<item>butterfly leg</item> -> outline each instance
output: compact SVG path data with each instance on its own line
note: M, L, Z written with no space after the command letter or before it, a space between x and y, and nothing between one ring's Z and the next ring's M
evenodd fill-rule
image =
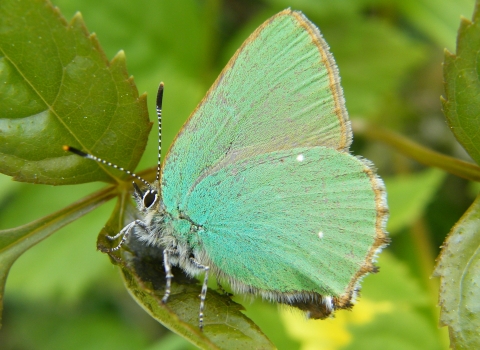
M108 252L111 252L119 250L124 243L125 243L127 239L129 234L134 227L139 227L142 229L147 230L147 228L146 224L139 220L135 220L123 228L119 233L114 236L112 236L106 235L106 238L110 240L114 240L122 236L123 235L122 239L117 246L116 246L112 248L108 249Z
M201 331L203 328L203 324L204 312L208 281L209 267L201 264L194 259L195 258L190 258L191 263L196 267L205 271L205 274L203 283L200 296L200 301L199 322L199 327Z
M164 297L162 299L162 303L166 303L170 295L171 291L171 281L174 276L171 271L172 266L170 262L170 257L173 255L178 255L178 254L177 250L173 248L168 248L170 249L166 249L163 251L164 259L164 265L166 276L166 284Z

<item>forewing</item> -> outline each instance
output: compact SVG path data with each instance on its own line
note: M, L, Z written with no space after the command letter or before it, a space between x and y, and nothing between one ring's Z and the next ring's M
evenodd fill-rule
M263 290L288 293L297 291L310 292L339 297L344 296L354 289L360 277L371 270L375 254L385 243L384 227L387 213L383 183L371 170L368 162L345 153L324 147L313 147L277 151L250 157L230 164L207 175L195 187L186 204L185 212L200 228L199 237L204 254L227 276L244 285Z
M326 44L317 28L300 13L289 10L285 10L267 21L250 36L227 65L182 130L170 150L163 167L162 184L163 200L168 210L182 209L185 198L206 173L211 172L213 167L222 167L229 163L275 150L285 150L297 147L320 145L342 151L347 151L351 141L351 133L336 66Z

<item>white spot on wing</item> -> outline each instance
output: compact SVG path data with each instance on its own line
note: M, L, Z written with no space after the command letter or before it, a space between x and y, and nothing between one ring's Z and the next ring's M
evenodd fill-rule
M303 154L299 154L296 158L297 161L302 162L305 158Z

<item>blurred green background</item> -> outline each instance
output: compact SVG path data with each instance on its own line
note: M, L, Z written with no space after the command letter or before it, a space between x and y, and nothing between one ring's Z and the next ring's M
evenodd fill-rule
M442 73L443 49L455 51L455 39L461 15L471 18L474 0L290 0L224 0L131 1L125 0L54 0L68 21L77 10L82 13L89 31L95 33L110 60L120 50L125 50L129 72L133 75L139 91L148 93L151 120L155 120L154 96L160 80L165 82L163 129L163 143L167 147L233 53L256 27L272 15L287 7L304 12L321 30L338 64L349 112L353 121L364 121L394 130L428 147L461 159L469 160L447 127L439 98L443 91ZM300 314L266 303L235 297L247 307L247 314L255 320L280 349L448 349L447 328L438 329L438 279L430 279L439 249L449 231L474 199L480 187L438 170L426 168L382 144L356 134L352 151L373 161L386 182L391 215L388 228L393 242L380 256L381 273L365 278L361 297L352 312L339 312L334 320L306 322ZM105 256L95 250L96 237L113 209L113 201L52 236L27 252L15 263L7 280L3 326L0 332L0 348L6 349L192 349L186 341L170 332L150 318L130 297L123 286L118 272ZM56 187L12 182L8 176L0 175L0 229L18 226L48 214L104 186L100 184ZM156 159L156 127L138 169L154 166Z

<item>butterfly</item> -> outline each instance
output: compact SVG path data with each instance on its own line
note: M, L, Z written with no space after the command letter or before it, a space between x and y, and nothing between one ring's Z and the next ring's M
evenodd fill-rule
M130 223L111 239L123 238L112 250L120 249L132 233L141 241L163 251L166 285L163 302L167 302L171 292L172 266L178 266L191 276L205 274L200 297L199 327L203 327L208 276L212 272L219 281L227 282L234 292L258 295L265 299L299 308L315 319L325 319L337 309L350 309L358 292L361 279L367 274L376 271L374 264L377 255L389 241L385 230L388 213L385 188L370 162L349 153L352 134L336 64L318 28L300 12L287 9L267 20L247 39L231 59L178 134L158 172L155 182L151 184L127 170L120 168L143 182L142 189L134 183L134 196L141 218ZM161 115L164 86L162 82L157 95L157 112L161 137ZM66 145L65 150L119 168L94 156Z

